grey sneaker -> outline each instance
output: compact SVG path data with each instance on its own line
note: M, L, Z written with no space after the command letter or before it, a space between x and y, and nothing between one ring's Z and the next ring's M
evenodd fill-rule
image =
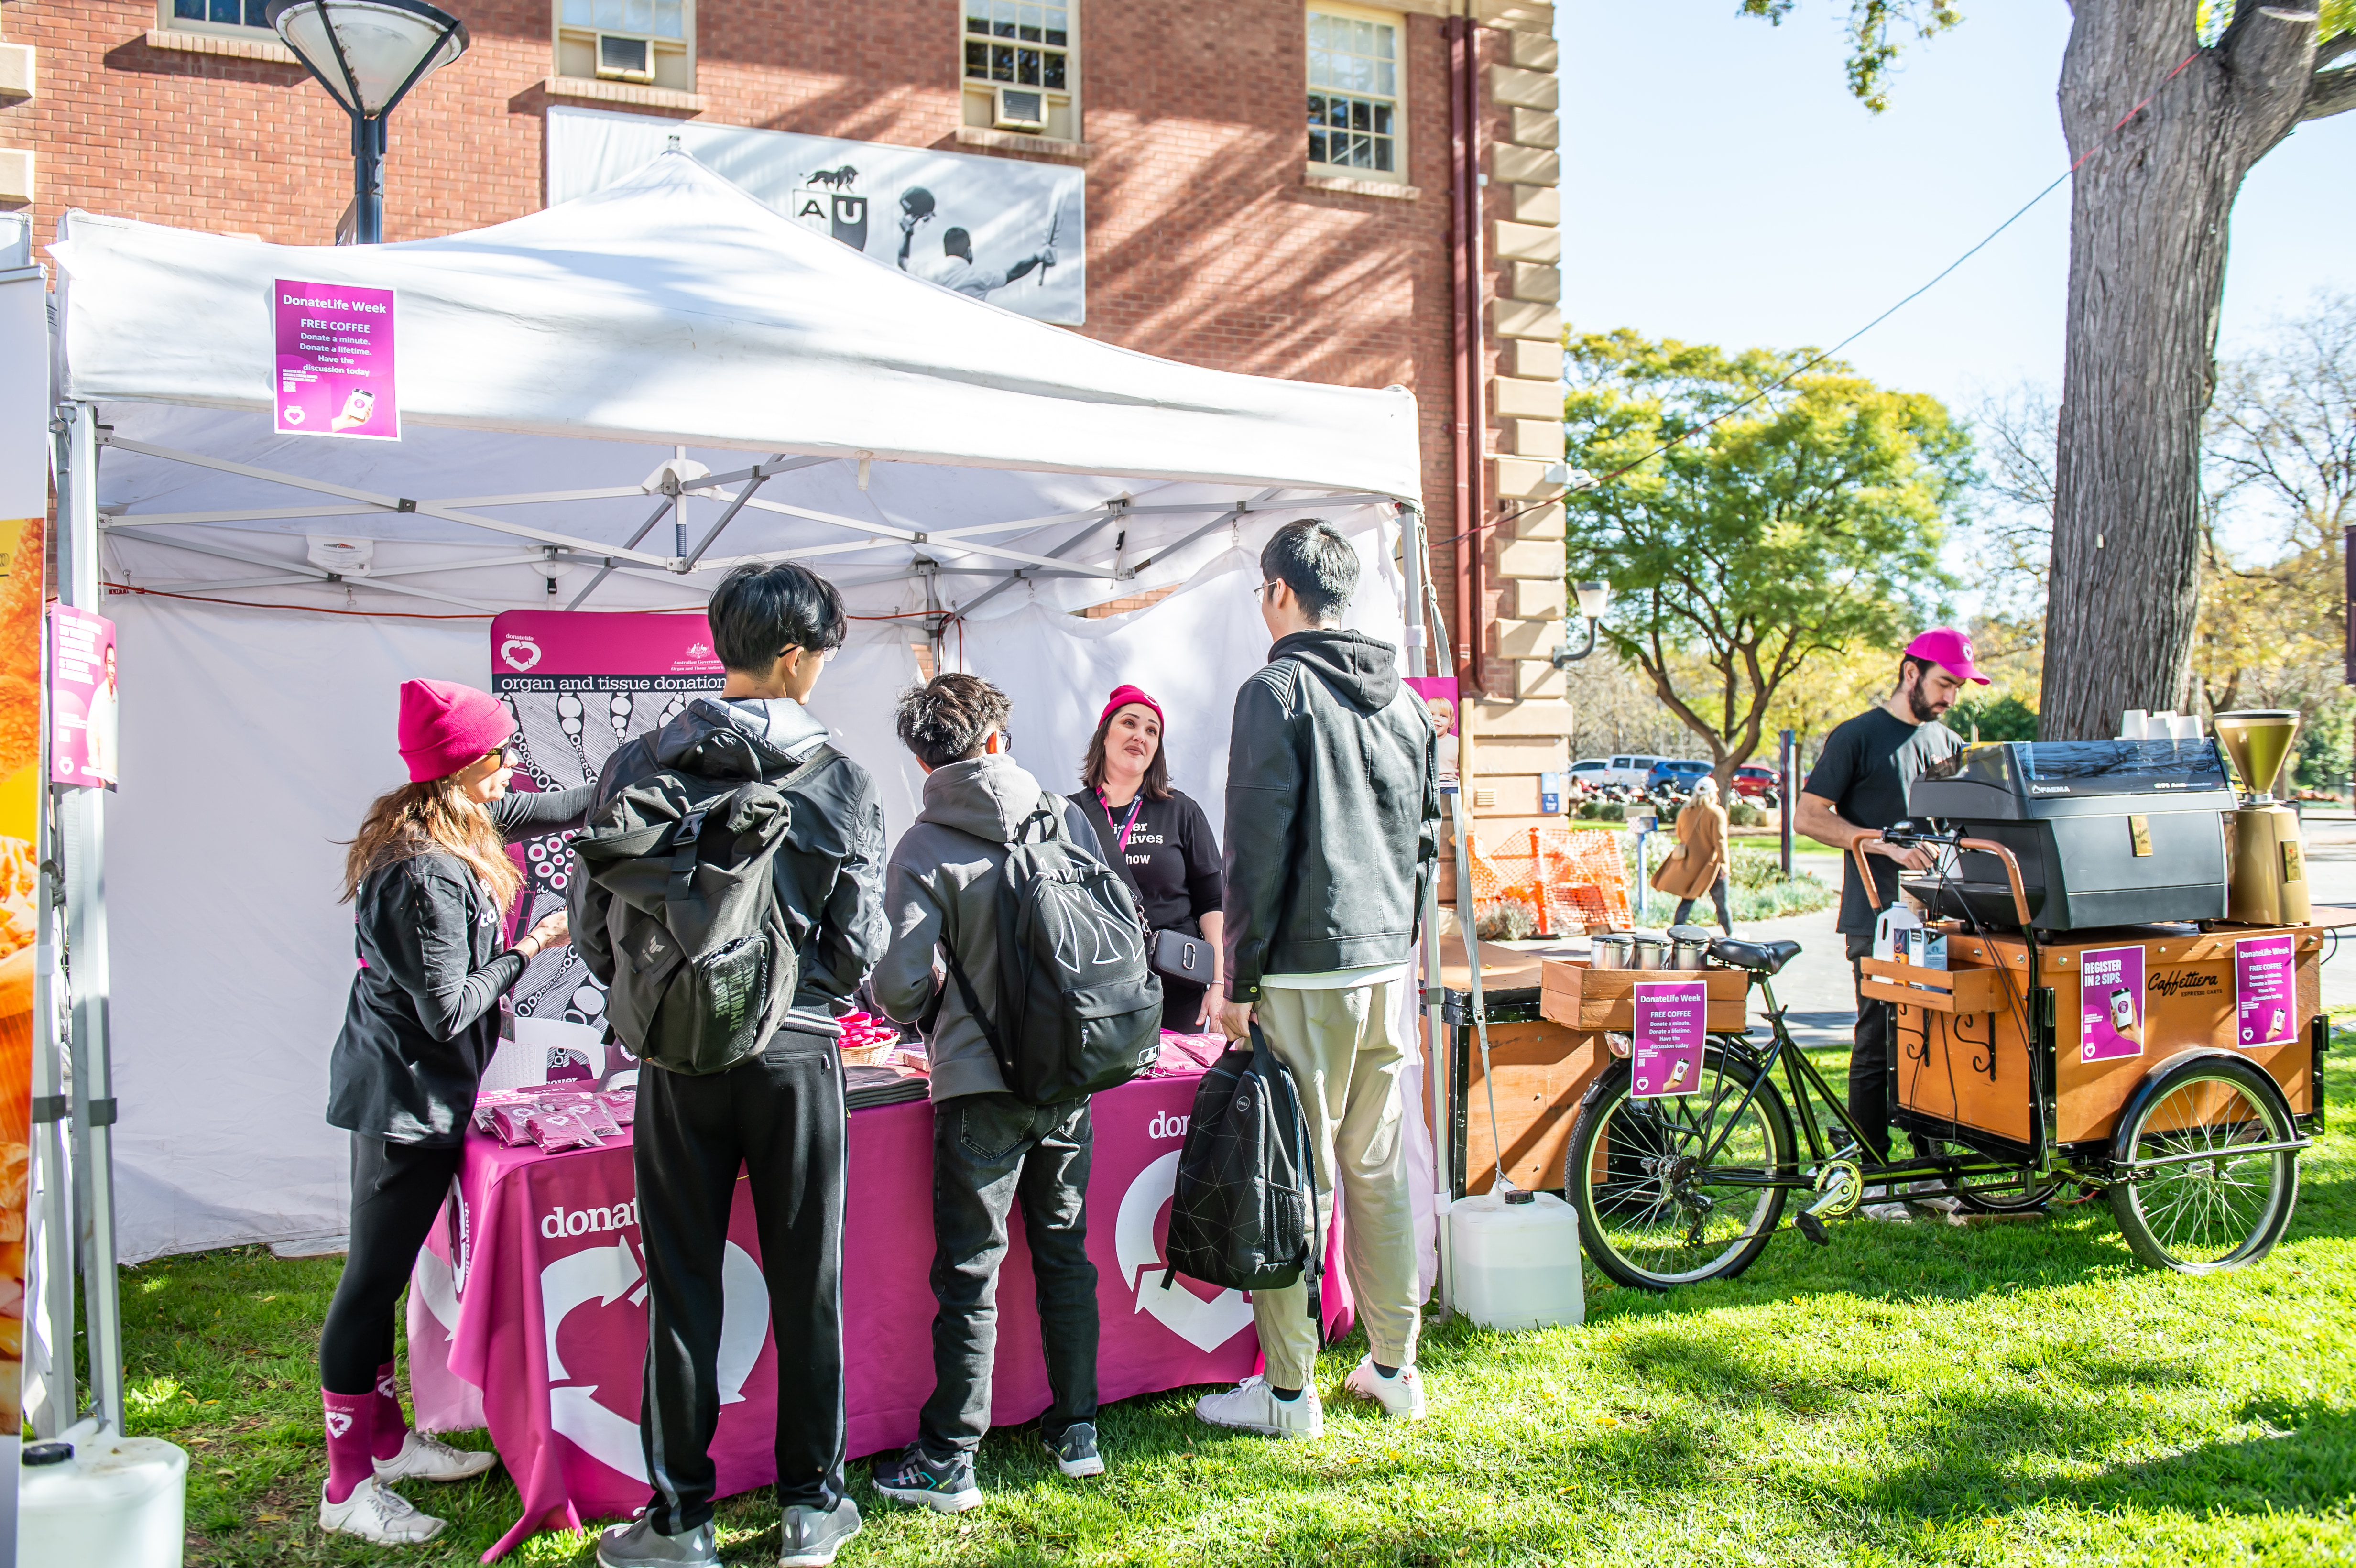
M945 1513L958 1513L981 1505L985 1499L978 1485L971 1456L963 1453L946 1460L934 1460L926 1455L919 1445L912 1444L888 1467L879 1466L872 1477L878 1491L895 1501L927 1507Z
M607 1527L599 1539L595 1559L602 1568L671 1568L675 1565L715 1565L719 1563L714 1526L709 1522L679 1535L667 1536L658 1532L649 1518L643 1515L629 1524Z
M1068 1426L1058 1435L1049 1438L1043 1432L1043 1442L1064 1477L1077 1478L1099 1476L1105 1472L1105 1466L1097 1447L1095 1428L1092 1423L1077 1422Z
M856 1502L845 1496L829 1511L798 1505L786 1508L782 1518L780 1568L822 1568L832 1563L840 1548L862 1531L862 1522Z

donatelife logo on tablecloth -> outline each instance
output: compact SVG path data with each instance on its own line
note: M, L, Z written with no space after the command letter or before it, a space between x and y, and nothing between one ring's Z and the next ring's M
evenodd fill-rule
M1697 979L1633 984L1634 1023L1632 1048L1633 1097L1648 1098L1692 1093L1699 1080L1705 1040L1708 999L1706 982Z
M273 400L277 432L398 441L401 437L395 369L395 293L391 290L280 279L273 286L275 357Z
M2080 955L2081 1008L2081 1061L2088 1061L2136 1057L2143 1053L2145 1035L2145 951L2139 944L2108 949L2087 950Z
M2246 1050L2290 1043L2297 1035L2295 970L2297 937L2287 934L2239 939L2233 944L2236 994L2237 1043Z

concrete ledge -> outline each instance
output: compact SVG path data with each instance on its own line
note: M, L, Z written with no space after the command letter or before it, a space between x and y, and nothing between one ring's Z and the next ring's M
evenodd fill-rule
M956 132L958 144L1054 157L1082 163L1092 158L1097 150L1094 144L982 127L960 125Z
M1561 297L1561 276L1558 267L1519 261L1509 264L1506 270L1506 293L1515 300L1545 304L1558 304Z
M1531 619L1550 618L1560 621L1567 613L1567 593L1564 582L1558 580L1523 579L1507 581L1499 613L1520 618ZM1558 530L1549 537L1558 540L1562 536Z
M1419 187L1401 183L1325 176L1311 173L1304 176L1302 184L1307 187L1345 194L1391 199L1416 199L1421 196Z
M1503 544L1494 552L1494 576L1503 579L1563 579L1567 561L1566 548L1560 541L1517 540Z
M27 44L0 43L0 98L25 99L36 96L36 50Z
M1555 31L1555 5L1535 0L1473 0L1472 15L1481 25L1552 37Z
M1547 468L1563 462L1559 457L1550 462L1537 457L1494 456L1493 494L1501 497L1519 500L1535 499L1548 487ZM1558 489L1560 482L1558 478L1554 483Z
M1516 221L1548 226L1558 225L1561 219L1560 192L1550 185L1519 184L1507 187L1513 219Z
M1543 341L1533 338L1511 338L1500 344L1498 374L1518 378L1558 382L1563 376L1564 352L1558 341Z
M147 30L144 40L153 48L253 59L300 67L301 62L290 48L273 36L242 37L160 28Z
M30 149L0 148L0 203L25 204L34 201L36 183L36 154Z
M1509 55L1512 65L1529 70L1551 72L1558 70L1559 51L1557 41L1548 31L1517 31L1509 32Z
M1502 375L1491 378L1491 412L1499 417L1550 420L1560 423L1564 394L1560 382Z
M1552 186L1559 185L1559 154L1550 150L1521 147L1508 144L1492 144L1490 176L1500 183Z
M1559 80L1551 73L1527 70L1509 66L1493 65L1490 69L1490 91L1493 102L1551 112L1558 106Z
M551 97L586 100L643 107L701 112L706 106L706 99L699 93L634 83L553 75L541 82L542 91Z
M1554 265L1561 260L1561 240L1559 229L1556 227L1517 223L1500 219L1494 223L1493 242L1494 252L1500 259Z
M1511 141L1521 145L1551 149L1558 148L1560 140L1558 117L1555 113L1516 106L1508 112Z

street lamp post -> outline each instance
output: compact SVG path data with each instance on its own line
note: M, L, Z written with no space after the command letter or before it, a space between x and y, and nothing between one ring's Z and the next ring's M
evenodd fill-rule
M1551 663L1559 669L1590 656L1597 646L1597 624L1608 607L1612 590L1609 581L1592 581L1574 584L1574 592L1579 613L1585 623L1584 641L1575 651L1567 640L1551 655Z
M351 120L355 176L349 237L339 228L337 243L376 244L382 240L382 159L386 147L386 119L392 108L425 76L456 59L471 42L465 23L424 0L270 0L265 15L271 26L313 75L344 108Z

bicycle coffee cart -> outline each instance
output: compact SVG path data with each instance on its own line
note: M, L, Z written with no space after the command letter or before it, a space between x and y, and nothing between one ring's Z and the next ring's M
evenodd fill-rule
M1895 1142L1928 1152L1878 1160L1845 1103L1793 1041L1771 983L1800 944L1719 939L1710 947L1716 965L1744 972L1765 1001L1771 1034L1763 1043L1722 1027L1715 1015L1691 1093L1640 1099L1624 1060L1590 1087L1565 1154L1565 1185L1591 1260L1617 1282L1653 1289L1738 1275L1762 1253L1799 1194L1793 1227L1824 1244L1823 1220L1853 1211L1872 1187L1895 1198L1947 1195L1980 1213L2036 1209L2064 1187L2103 1191L2136 1255L2150 1266L2201 1274L2258 1260L2280 1236L2297 1201L2297 1157L2324 1125L2320 1065L2329 1029L2320 1006L2319 965L2329 928L2356 923L2356 911L2319 910L2309 923L2258 925L2206 921L2094 927L2068 914L2071 899L2099 914L2135 908L2133 897L2063 887L2062 855L2047 836L2036 877L2025 878L2017 845L2038 854L2036 832L2008 827L2002 840L1954 827L1885 832L1890 844L1933 850L1952 869L1907 889L1929 896L1948 966L1867 959L1867 997L1893 1008ZM2125 878L2160 872L2151 837L2218 846L2216 912L2223 913L2222 833L2213 804L2196 795L2137 796L2111 779L2109 793L2143 810L2116 813ZM1590 1027L1631 1029L1634 983L1680 979L1676 973L1599 973L1559 962L1547 965L1548 992L1583 997ZM2076 834L2111 833L2087 811L2062 837ZM2142 780L2157 790L2184 787L2163 772ZM2095 875L2072 859L2069 875Z

